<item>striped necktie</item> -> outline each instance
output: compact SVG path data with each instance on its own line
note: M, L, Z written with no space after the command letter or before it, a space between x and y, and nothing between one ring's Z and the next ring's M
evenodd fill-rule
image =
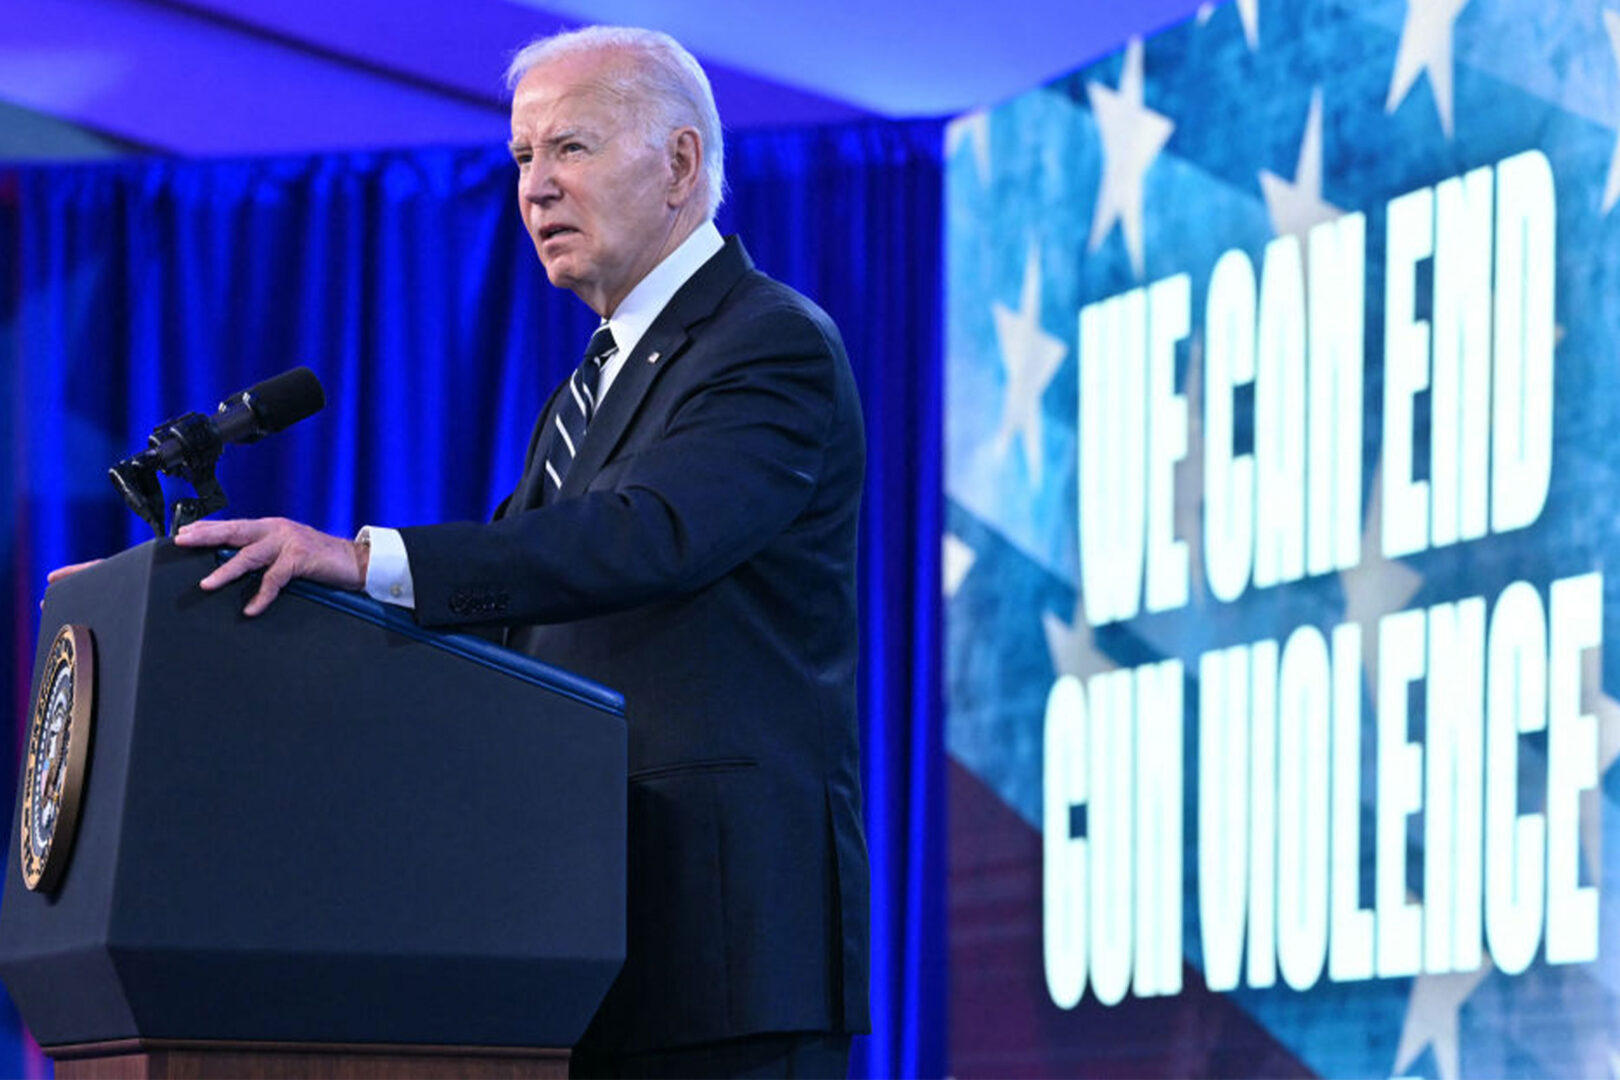
M596 410L598 386L603 365L616 351L617 347L607 323L603 322L593 334L582 362L570 377L567 390L553 418L555 433L545 464L546 473L551 485L550 492L554 494L560 489L588 425Z

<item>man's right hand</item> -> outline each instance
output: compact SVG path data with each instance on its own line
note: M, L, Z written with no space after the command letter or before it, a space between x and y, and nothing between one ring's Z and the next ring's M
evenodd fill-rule
M242 611L250 617L264 612L292 578L303 578L347 589L363 589L369 560L369 548L282 518L250 520L199 521L184 526L175 536L176 544L183 547L234 547L238 551L199 583L204 590L212 591L259 569L264 571L258 590Z

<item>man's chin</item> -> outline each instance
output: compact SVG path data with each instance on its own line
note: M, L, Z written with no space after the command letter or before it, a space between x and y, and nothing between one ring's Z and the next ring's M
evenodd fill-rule
M551 284L560 289L571 289L577 281L575 275L571 274L562 260L553 260L549 262L542 259L542 265Z

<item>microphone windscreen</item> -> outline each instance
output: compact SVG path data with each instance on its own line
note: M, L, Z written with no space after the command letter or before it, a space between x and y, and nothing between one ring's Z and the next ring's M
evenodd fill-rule
M318 377L306 366L301 366L275 376L251 387L243 396L258 418L266 434L275 433L318 412L325 404L324 392Z

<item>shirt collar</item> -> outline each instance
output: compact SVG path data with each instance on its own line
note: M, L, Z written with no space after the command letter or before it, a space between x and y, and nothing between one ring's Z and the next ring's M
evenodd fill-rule
M644 277L621 302L608 322L618 349L617 357L628 357L666 305L702 265L723 248L724 242L712 220L703 223Z

